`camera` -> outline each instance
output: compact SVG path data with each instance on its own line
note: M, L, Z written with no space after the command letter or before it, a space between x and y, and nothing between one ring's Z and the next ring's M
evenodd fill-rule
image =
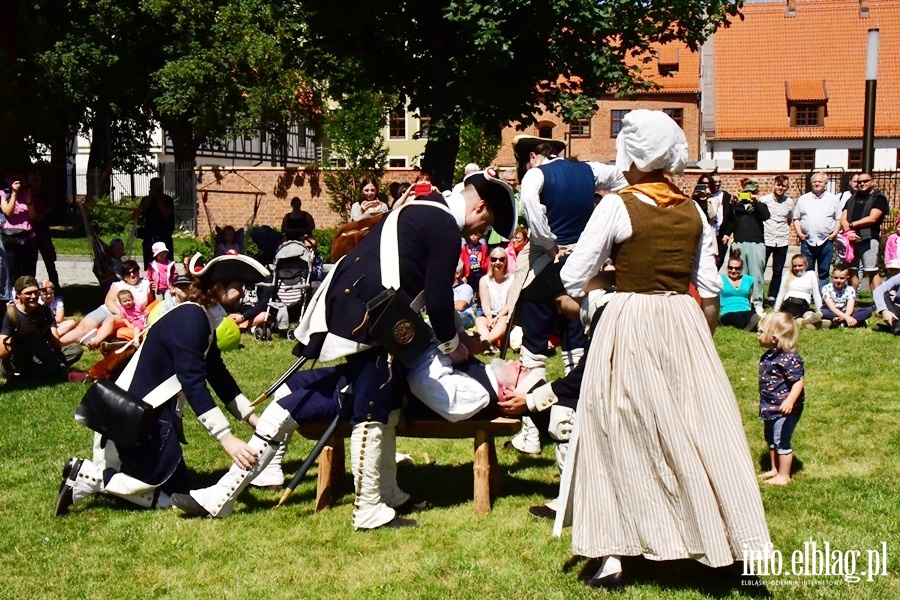
M695 193L702 192L707 192L709 189L708 184L704 183L699 183L695 185L694 191Z
M432 187L430 183L424 182L416 183L414 187L414 193L416 197L426 196L431 193Z

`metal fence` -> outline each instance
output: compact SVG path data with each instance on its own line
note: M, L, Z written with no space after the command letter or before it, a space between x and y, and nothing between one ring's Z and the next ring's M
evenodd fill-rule
M174 198L176 223L182 230L197 234L197 205L196 198L197 176L193 167L180 167L174 163L160 163L154 171L136 173L98 170L91 173L76 173L69 178L69 198L83 198L108 196L113 204L135 203L148 194L151 179L158 177L162 179L164 193Z

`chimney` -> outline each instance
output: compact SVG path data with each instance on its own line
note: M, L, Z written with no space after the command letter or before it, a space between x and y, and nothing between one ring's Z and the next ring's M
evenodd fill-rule
M865 19L869 18L870 16L869 0L859 0L860 18Z
M786 0L785 17L795 17L797 13L797 7L796 0ZM860 0L860 2L864 2L867 0Z

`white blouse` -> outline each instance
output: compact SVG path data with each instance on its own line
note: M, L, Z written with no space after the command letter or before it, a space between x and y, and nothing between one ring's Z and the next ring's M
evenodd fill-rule
M569 295L577 299L585 295L585 286L599 271L606 259L610 257L613 245L620 244L631 237L633 233L631 220L622 198L616 194L609 194L602 199L594 210L590 219L574 251L568 258L561 271L561 279ZM697 257L693 267L691 280L696 286L701 298L716 298L722 290L722 282L716 267L717 244L714 232L702 210L695 204L703 226L703 231L698 247ZM635 197L641 201L652 205L656 204L650 197L635 192Z

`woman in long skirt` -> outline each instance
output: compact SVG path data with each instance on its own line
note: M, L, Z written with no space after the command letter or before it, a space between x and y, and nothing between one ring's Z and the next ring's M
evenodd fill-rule
M617 161L630 186L601 200L561 275L569 295L580 298L607 258L615 261L617 290L592 338L570 452L562 482L561 507L554 532L557 537L565 524L572 523L573 551L578 555L603 559L600 568L587 583L592 586L617 587L624 583L619 556L643 556L652 560L694 559L713 567L730 565L750 551L766 551L769 537L755 473L736 400L713 343L708 321L716 320L721 282L715 266L715 236L698 207L663 175L682 171L687 159L687 146L683 131L663 112L639 110L627 114L617 141ZM701 298L701 306L687 292L693 281Z

